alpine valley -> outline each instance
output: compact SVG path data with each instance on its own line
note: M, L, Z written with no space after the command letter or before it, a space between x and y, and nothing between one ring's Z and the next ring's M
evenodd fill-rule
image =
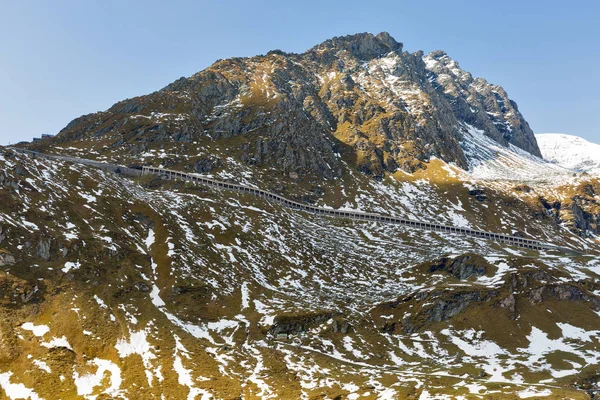
M561 160L545 161L533 131L502 87L474 77L443 51L409 53L386 32L332 38L299 55L276 50L256 57L221 60L189 78L180 78L157 92L115 103L110 109L76 118L55 136L0 149L0 399L441 399L596 398L600 378L600 177L597 164L587 166L558 150ZM75 162L39 156L32 152L81 158L120 165L136 171L153 166L267 190L297 202L329 209L354 210L534 239L558 248L533 250L480 237L308 213L265 198L153 174L129 175Z

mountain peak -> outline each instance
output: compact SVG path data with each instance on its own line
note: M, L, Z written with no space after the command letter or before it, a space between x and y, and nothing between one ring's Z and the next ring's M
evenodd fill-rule
M380 57L392 51L400 53L403 48L403 43L396 41L388 32L382 32L374 36L372 33L361 33L331 38L309 50L315 52L330 50L338 51L343 50L347 51L357 58L366 60L374 58Z
M512 144L536 155L540 155L533 133L515 105L499 87L474 79L441 51L424 57L421 53L402 52L403 45L385 31L378 34L362 33L329 39L303 54L289 54L277 51L268 56L222 60L189 79L180 79L159 92L118 103L106 112L80 118L68 125L52 143L61 145L84 138L99 152L122 152L135 157L157 144L182 150L181 145L200 143L207 145L236 138L241 144L229 154L243 164L275 167L285 174L310 175L328 179L339 177L345 165L339 155L358 170L380 178L399 169L412 173L434 156L467 169L469 164L462 146L464 123L481 130L489 137L506 146ZM219 164L211 154L197 168L209 170Z

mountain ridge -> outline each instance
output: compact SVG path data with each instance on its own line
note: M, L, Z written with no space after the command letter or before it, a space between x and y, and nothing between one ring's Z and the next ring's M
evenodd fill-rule
M386 33L375 35L364 33L330 39L300 54L272 52L262 56L222 60L188 78L181 78L156 92L117 103L106 111L80 117L68 124L51 143L64 145L86 138L100 143L93 150L107 153L107 149L131 156L144 151L154 142L170 147L197 141L201 144L237 140L234 158L246 164L273 165L284 173L316 175L328 179L340 176L339 155L357 169L377 177L401 169L412 172L433 156L466 168L468 164L460 144L462 135L459 123L466 122L478 128L503 145L514 144L536 155L540 155L532 132L516 106L499 86L491 85L481 79L474 79L444 53L438 51L426 56L421 52L412 53L402 52L402 45Z

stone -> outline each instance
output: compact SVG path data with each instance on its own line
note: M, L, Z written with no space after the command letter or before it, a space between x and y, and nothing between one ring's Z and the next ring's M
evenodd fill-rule
M510 294L500 301L499 306L508 310L510 314L510 319L515 320L516 318L516 301L514 296L512 293Z
M487 197L484 190L480 188L473 188L475 189L470 189L468 193L472 196L476 198L478 201L482 202L488 199L487 198Z
M199 159L194 163L193 170L199 173L208 173L221 166L222 166L221 160L215 156L211 156Z
M150 291L150 287L144 282L138 282L134 284L135 288L140 291L145 293Z
M11 265L16 263L14 256L7 251L3 249L0 249L0 267L2 266Z
M478 277L484 275L486 272L486 267L490 264L482 257L475 254L466 254L452 258L445 257L422 265L430 272L434 272L443 271L449 273L457 278L461 280L466 280L472 277Z
M41 239L38 244L36 248L36 256L43 259L47 261L50 260L50 253L51 241L48 239Z

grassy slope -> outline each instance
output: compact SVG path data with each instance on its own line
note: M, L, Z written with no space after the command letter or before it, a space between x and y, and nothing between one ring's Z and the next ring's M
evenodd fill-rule
M590 302L544 296L540 302L532 301L532 291L547 284L573 283L594 298L595 285L594 259L570 260L524 252L509 257L498 245L459 237L301 215L254 198L223 192L212 192L183 183L161 181L147 177L134 182L82 167L12 158L3 151L3 169L18 188L2 190L2 226L6 236L0 246L16 257L16 264L2 267L0 372L12 371L11 383L21 382L44 398L75 398L77 390L72 377L97 372L96 359L107 360L119 368L122 381L118 390L109 391L116 378L106 371L95 390L97 394L107 390L111 396L180 398L190 392L205 390L221 398L275 396L294 399L300 395L333 397L355 393L373 397L391 390L399 397L418 396L422 391L474 395L478 391L460 385L469 383L500 391L498 397L524 390L528 385L489 382L489 376L481 375L488 359L465 354L443 332L446 328L475 345L478 340L491 340L511 353L503 379L510 380L517 372L527 384L552 379L534 390L550 390L558 398L584 396L570 387L595 371L576 354L555 351L544 356L550 366L539 371L526 366L527 355L518 354L518 348L526 347L533 325L555 339L561 337L556 322L569 323L589 331L600 330L600 323ZM449 214L455 211L477 226L506 231L517 221L526 221L532 210L492 192L493 201L479 202L457 178L434 162L428 170L412 176L396 175L397 183L374 184L347 171L344 194L332 184L321 201L334 205L353 205L368 209L385 208L408 214L424 210L426 216L453 219ZM494 257L484 277L462 282L447 274L425 272L414 265L449 254L460 254L469 249ZM427 310L463 291L497 292L490 299L470 304L463 311L442 322L426 321ZM270 338L269 330L282 314L302 323L304 332L285 339ZM424 323L411 335L398 328L391 334L381 331L387 322L400 322L407 316ZM511 291L511 277L528 285L517 290L515 315L498 305ZM117 343L146 335L134 349L145 356L119 354ZM20 326L25 322L48 325L50 331L39 338ZM599 344L595 338L590 342L579 341L575 348L593 358ZM581 365L574 374L555 380L548 371L572 369L569 359ZM50 239L50 260L44 260L35 254L40 242ZM555 231L552 221L540 219L529 232ZM428 296L385 307L412 292L431 292ZM529 271L547 270L552 282L527 277ZM64 335L71 348L41 346ZM334 311L334 318L311 322L310 315ZM397 201L413 189L415 200L407 205ZM299 182L297 197L311 191L311 185ZM467 339L469 329L484 332L485 337ZM82 265L65 273L61 270L67 261ZM43 360L52 372L47 374L33 362ZM345 334L333 326L347 322L351 327ZM191 391L182 368L189 370ZM452 377L431 375L441 371ZM398 340L411 350L404 352Z

